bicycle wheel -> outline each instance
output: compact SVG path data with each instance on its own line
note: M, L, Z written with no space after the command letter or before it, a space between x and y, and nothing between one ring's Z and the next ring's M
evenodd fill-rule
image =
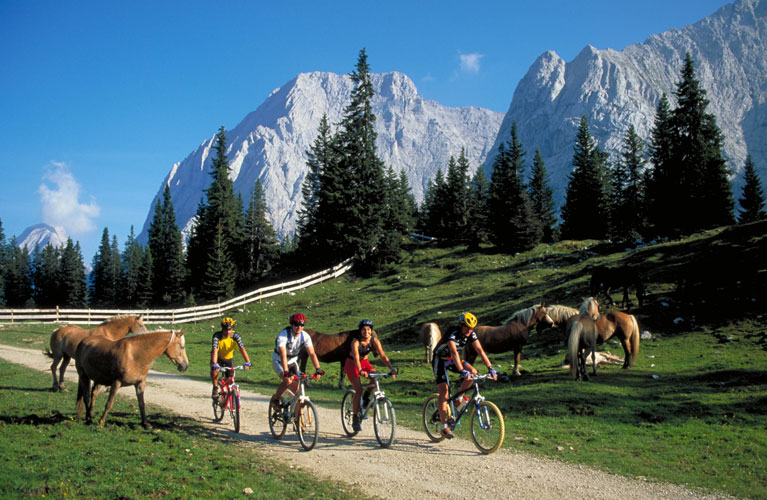
M438 401L439 395L435 393L428 397L424 403L422 411L422 422L425 430L430 440L434 442L439 442L445 439L441 432L442 426L439 416L438 405ZM448 418L450 415L450 407L448 404L447 414Z
M306 401L300 404L298 421L296 423L297 431L301 444L306 451L312 450L316 444L319 435L318 428L317 412L314 404L310 401Z
M505 433L505 425L502 414L496 405L489 401L483 401L478 406L473 409L470 424L472 439L477 448L484 454L489 454L498 450L502 445Z
M359 433L353 429L353 418L354 414L353 407L353 399L356 392L352 390L347 391L342 400L341 411L342 426L347 436L352 437Z
M234 426L234 432L239 434L240 426L240 398L239 391L235 391L232 395L230 399L230 414L231 414Z
M221 422L224 416L225 404L226 399L221 394L219 396L213 399L212 403L214 415L214 422Z
M395 412L392 404L389 399L384 397L375 401L374 423L374 427L376 438L381 446L385 448L390 447L394 440L395 435L396 421Z
M285 434L287 427L287 422L284 417L284 409L281 402L276 402L272 400L269 405L268 413L269 425L270 431L275 440L280 440Z

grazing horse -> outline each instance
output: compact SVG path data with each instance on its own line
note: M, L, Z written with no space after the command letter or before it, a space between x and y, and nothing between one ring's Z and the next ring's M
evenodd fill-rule
M53 332L50 339L50 349L46 348L43 354L53 359L51 366L53 381L52 391L67 392L63 385L65 372L70 361L74 356L79 343L88 336L101 335L115 341L124 337L129 333L145 333L147 330L140 315L122 315L106 320L93 329L87 330L75 325L66 325ZM56 369L61 361L58 380L56 374Z
M513 371L513 375L520 375L519 366L522 348L527 342L530 328L540 322L544 322L551 326L553 321L548 317L546 305L538 304L517 312L512 316L511 321L501 326L494 327L490 326L478 326L474 330L484 351L488 353L500 353L514 350L515 360ZM478 354L471 344L467 344L464 348L464 359L473 364Z
M76 411L78 421L86 414L86 422L91 423L93 419L93 409L100 385L110 386L110 394L103 414L98 423L99 427L103 427L107 414L112 407L118 390L122 385L131 385L135 386L141 417L142 426L149 430L151 426L146 419L144 397L146 378L153 361L163 353L174 363L179 371L184 372L189 364L185 348L184 330L171 331L157 331L113 341L103 336L91 336L82 340L77 348L75 358L79 378Z
M622 309L631 307L631 301L629 297L629 288L634 286L639 307L642 307L645 296L645 291L644 284L637 269L633 267L623 267L615 268L604 266L597 266L592 271L592 275L590 283L590 293L596 297L601 292L608 297L611 305L616 304L610 295L611 290L623 288L623 299L621 305Z
M547 310L549 317L553 321L553 326L558 327L562 330L562 334L566 335L568 320L574 316L579 315L579 310L568 306L560 305L547 306ZM544 323L539 323L536 327L538 333L549 327ZM565 335L565 342L567 341L567 337Z
M320 362L325 363L339 362L340 366L340 374L338 386L341 389L344 375L344 364L351 351L351 343L358 330L353 330L342 332L335 334L325 334L309 329L303 330L310 335L315 352ZM299 355L299 365L302 372L305 370L308 354L305 349L302 349Z
M419 341L425 346L425 360L428 364L432 362L434 350L441 337L441 332L437 324L433 322L427 322L422 327L419 333Z

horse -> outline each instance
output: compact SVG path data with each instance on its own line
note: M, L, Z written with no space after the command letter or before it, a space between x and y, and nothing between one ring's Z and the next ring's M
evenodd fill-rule
M93 409L100 385L110 386L110 394L103 414L98 423L99 427L103 427L107 414L112 407L118 390L122 385L134 385L140 410L142 426L147 430L153 427L146 421L144 394L147 374L153 361L163 353L171 360L180 372L185 372L189 365L185 347L184 331L169 331L157 331L113 341L103 336L90 336L82 340L78 346L75 355L76 366L79 377L76 409L77 419L81 420L86 414L86 423L91 423L93 419Z
M527 343L530 328L540 322L544 322L551 326L552 322L548 316L546 307L543 303L519 311L513 315L508 323L497 327L489 326L478 326L474 330L484 351L488 353L500 353L514 350L515 360L513 371L513 375L521 375L519 368L522 347ZM478 354L471 344L467 344L464 348L464 359L472 365Z
M560 305L547 306L547 310L549 317L552 321L554 327L559 326L562 331L563 335L566 335L567 323L570 318L579 314L579 310L568 306ZM535 326L538 333L549 327L545 323L541 322ZM568 339L565 336L565 341Z
M568 356L570 360L570 375L576 380L582 379L586 382L589 378L586 367L586 359L590 354L592 357L593 375L597 375L597 368L595 349L598 342L598 333L595 321L588 315L579 315L570 322L569 333L568 352Z
M441 332L437 324L433 322L427 322L422 327L419 333L419 341L425 346L425 360L428 364L432 362L434 350L441 337Z
M632 304L629 295L629 288L634 286L639 307L643 306L645 295L645 291L644 284L639 274L638 270L634 267L622 267L616 268L604 266L598 266L593 268L592 275L589 287L591 295L596 296L601 292L608 297L611 305L616 305L610 294L611 290L621 288L623 289L623 299L621 305L622 308L629 308Z
M627 369L634 365L639 352L640 336L640 332L636 316L619 311L613 311L600 316L595 323L598 333L598 343L600 344L615 336L620 340L625 354L622 368Z
M50 348L45 349L44 354L53 360L50 368L53 376L53 392L65 392L68 390L63 386L65 371L70 361L74 356L79 343L88 336L101 335L115 341L124 337L129 333L145 333L147 330L140 315L120 315L106 320L94 328L89 330L75 325L66 325L53 332L50 339ZM56 376L56 369L61 361L58 380Z
M320 362L325 363L339 362L340 366L340 374L338 388L341 389L344 375L344 364L351 351L351 343L358 330L351 330L334 334L324 334L311 329L303 330L310 335L315 352ZM305 349L302 349L299 355L299 365L302 372L305 370L308 354ZM377 335L374 331L373 335Z

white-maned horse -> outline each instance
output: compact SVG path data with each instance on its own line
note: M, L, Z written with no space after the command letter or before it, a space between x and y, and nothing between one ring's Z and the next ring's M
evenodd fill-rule
M425 346L425 360L428 364L432 362L434 350L441 337L441 332L437 324L433 322L427 322L422 327L419 333L419 341Z

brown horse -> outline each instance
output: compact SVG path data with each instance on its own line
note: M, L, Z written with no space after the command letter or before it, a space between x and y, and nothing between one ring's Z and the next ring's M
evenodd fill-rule
M598 333L595 321L587 315L580 315L573 318L570 323L568 349L568 356L570 360L570 375L576 380L582 379L586 382L589 378L586 368L586 360L589 355L592 355L593 375L597 375L597 368L595 349L598 342Z
M621 305L622 308L628 308L632 305L629 295L629 288L634 287L639 307L642 307L645 296L645 287L637 269L633 267L620 267L616 268L604 266L598 266L593 268L590 283L590 293L596 297L601 291L609 300L611 305L616 305L610 294L611 290L623 289L623 297Z
M342 332L335 334L324 334L311 329L303 330L310 335L315 352L320 362L325 363L339 362L340 366L340 374L338 386L341 389L344 375L344 364L351 351L351 343L358 330L353 330ZM299 365L303 373L305 370L306 364L308 357L306 350L302 349L299 355Z
M624 360L623 369L627 369L634 365L639 351L640 337L640 332L637 320L635 316L619 311L613 311L600 316L595 323L598 331L598 343L600 344L615 336L620 340L625 354Z
M157 331L113 341L103 336L91 336L82 340L77 348L75 358L79 378L76 411L78 421L86 414L86 422L91 423L93 419L93 409L100 385L110 386L110 394L103 414L98 423L99 427L103 427L107 414L112 407L118 390L122 385L133 385L136 391L141 417L142 426L148 430L152 427L146 420L144 400L145 382L151 365L155 359L164 353L176 366L179 371L184 372L189 364L185 348L184 331Z
M75 325L66 325L53 332L50 339L50 349L46 348L43 354L53 359L51 366L53 381L52 391L67 392L63 385L65 372L70 360L74 357L78 345L86 336L101 335L115 341L124 337L129 333L145 333L147 330L140 315L121 315L106 320L93 329L87 330ZM56 374L56 369L61 361L58 380Z
M522 348L528 340L530 328L540 322L544 322L551 326L552 322L547 313L547 308L542 304L538 304L515 313L512 317L511 321L504 325L495 327L489 326L477 326L475 331L483 349L486 353L500 353L514 350L515 360L513 371L513 375L520 375L519 366ZM472 364L478 355L471 344L467 344L464 349L464 359Z
M425 351L425 360L428 364L432 362L434 350L441 337L441 332L436 322L427 322L422 327L419 333L419 341L424 345Z

